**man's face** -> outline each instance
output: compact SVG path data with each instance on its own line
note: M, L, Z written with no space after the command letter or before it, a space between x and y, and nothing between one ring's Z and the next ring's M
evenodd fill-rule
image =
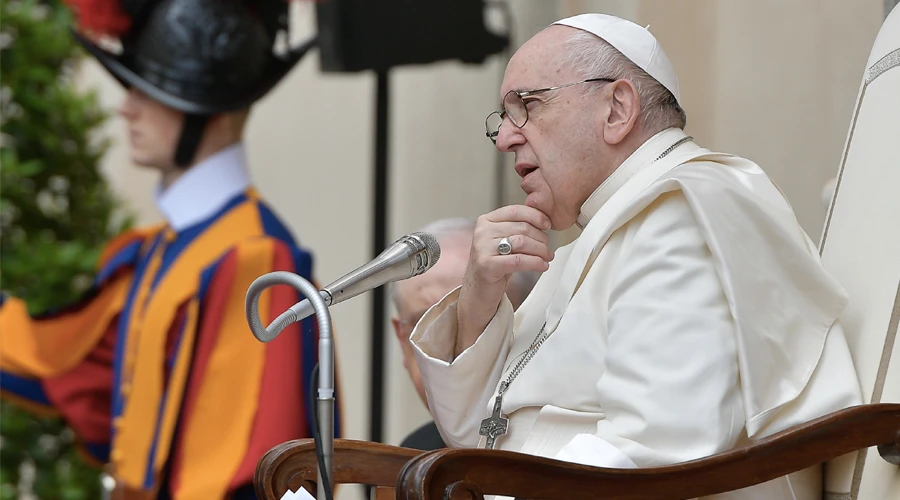
M182 130L183 118L183 113L168 107L150 98L138 90L133 88L128 92L124 101L120 108L119 113L128 123L130 145L132 161L137 165L155 168L164 172L173 170L177 168L174 163L174 153Z
M411 378L423 402L427 405L424 387L409 338L412 331L416 324L430 307L439 301L448 293L462 283L468 260L472 239L459 237L449 241L441 241L441 257L437 264L426 273L409 279L397 282L395 292L397 296L397 315L392 318L392 323L403 353L403 363Z
M585 96L583 85L598 85L588 83L542 93L524 99L528 112L528 120L522 128L516 127L508 118L504 120L497 137L497 150L515 153L515 170L522 177L521 186L526 195L525 204L541 211L549 217L555 230L565 230L575 223L581 206L605 177L603 168L598 164L605 154L601 123L603 118L603 91ZM561 67L559 62L564 52L563 42L572 31L569 27L553 26L539 33L520 48L511 60L506 70L500 92L500 100L509 90L525 91L551 87L579 81L585 79L573 71ZM591 79L607 75L590 75Z

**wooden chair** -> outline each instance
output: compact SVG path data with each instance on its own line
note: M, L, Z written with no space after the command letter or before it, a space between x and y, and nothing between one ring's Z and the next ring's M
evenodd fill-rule
M378 443L341 439L337 439L334 444L333 463L334 484L361 484L373 487L375 500L395 499L394 487L400 472L408 461L422 453L418 450L403 448ZM279 500L288 489L295 491L302 487L315 496L318 465L313 439L301 439L284 443L275 447L265 454L257 465L254 482L258 499Z
M842 320L866 400L863 405L839 411L737 449L706 458L665 467L626 470L588 467L524 454L492 450L448 449L425 453L373 443L338 440L335 444L334 463L336 483L361 483L376 486L378 497L408 500L481 499L485 494L550 500L609 499L680 499L701 497L744 488L827 462L825 473L827 500L900 500L900 343L896 339L900 322L900 6L887 18L873 46L854 112L820 246L823 262L850 293L850 304ZM259 463L255 482L260 499L277 500L288 489L303 485L315 492L316 462L312 440L300 440L275 447Z

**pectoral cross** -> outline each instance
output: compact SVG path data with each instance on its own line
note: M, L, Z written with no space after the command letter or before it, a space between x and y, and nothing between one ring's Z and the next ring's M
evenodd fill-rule
M485 448L491 450L494 446L496 438L507 433L508 425L508 419L501 416L502 392L495 399L492 415L488 418L482 420L479 431L479 435L487 437Z

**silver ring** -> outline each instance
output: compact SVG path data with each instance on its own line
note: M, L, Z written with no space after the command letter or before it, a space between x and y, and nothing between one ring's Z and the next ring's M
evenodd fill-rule
M499 242L497 248L500 255L507 255L511 253L512 249L510 242L508 237L503 237Z

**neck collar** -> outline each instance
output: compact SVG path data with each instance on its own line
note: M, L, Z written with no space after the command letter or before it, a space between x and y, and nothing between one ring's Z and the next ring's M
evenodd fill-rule
M576 222L582 230L591 219L610 198L617 191L636 173L644 167L649 165L682 146L683 144L691 142L691 137L687 135L680 128L668 128L656 134L646 141L636 150L591 194L582 206Z
M246 165L245 149L240 142L222 150L190 168L166 189L158 186L156 194L156 203L171 228L175 231L179 231L213 216L218 211L231 199L247 190L252 185Z

